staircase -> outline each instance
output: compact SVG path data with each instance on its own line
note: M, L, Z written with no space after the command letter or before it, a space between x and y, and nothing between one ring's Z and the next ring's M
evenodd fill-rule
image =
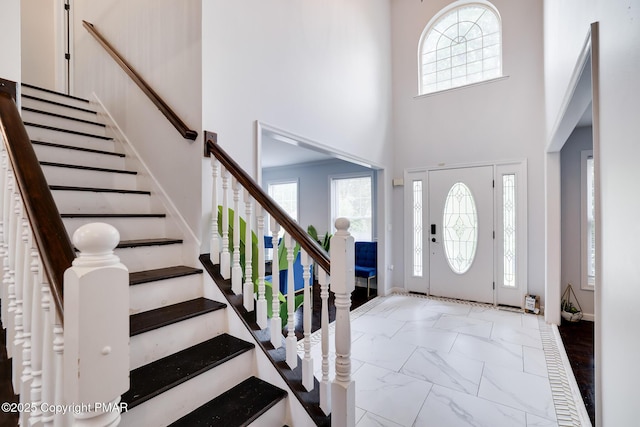
M22 113L24 122L69 235L82 225L94 222L106 222L119 229L121 241L115 252L130 273L130 390L121 397L129 409L122 416L122 426L206 426L283 425L286 417L287 392L254 376L256 359L254 344L227 334L227 305L204 297L203 271L193 266L197 260L190 253L174 219L168 214L154 188L144 187L149 178L124 144L112 138L95 104L89 101L22 84Z

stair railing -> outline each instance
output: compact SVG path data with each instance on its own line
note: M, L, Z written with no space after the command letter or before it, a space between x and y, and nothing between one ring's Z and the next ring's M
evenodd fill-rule
M321 377L319 381L319 405L325 415L331 414L332 426L355 426L355 384L351 377L351 334L350 318L351 294L355 288L354 265L354 240L348 231L349 221L343 218L336 220L337 231L330 242L330 256L217 144L217 134L205 130L205 155L211 158L213 183L212 188L212 205L210 259L213 264L220 264L221 277L231 280L231 290L238 295L242 294L244 307L249 313L255 310L256 322L262 329L269 328L272 346L277 349L282 345L282 331L280 314L278 248L280 227L285 231L280 243L284 248L288 265L287 290L286 363L290 369L295 369L298 363L297 340L294 329L294 248L299 244L304 281L303 296L303 329L304 351L301 355L302 385L309 392L315 387L313 360L311 356L311 264L319 266L318 277L321 300ZM245 272L241 269L240 203L241 197L245 205L245 242L252 242L252 233L256 234L258 242L257 298L254 298L252 259L252 244L245 244ZM272 301L267 301L265 295L265 252L264 248L265 220L267 214L270 219L274 257L272 267ZM329 324L328 301L330 290L335 293L335 378L330 382L329 373ZM233 213L232 236L229 236L229 202L231 198ZM218 226L217 212L220 205L222 226ZM267 320L268 304L272 307L271 321Z
M190 129L184 122L157 93L151 87L141 76L124 58L103 36L95 27L92 23L83 20L83 25L87 30L125 72L139 87L185 139L195 140L198 134L197 131Z
M12 359L12 382L15 393L20 395L20 402L3 406L4 412L19 412L20 425L65 426L87 423L98 426L116 426L120 419L120 395L129 388L128 377L128 271L112 253L119 240L118 231L106 224L88 224L74 233L74 245L80 252L77 258L17 108L15 82L0 79L0 256L3 272L0 288L2 326L6 329L6 346L8 357Z

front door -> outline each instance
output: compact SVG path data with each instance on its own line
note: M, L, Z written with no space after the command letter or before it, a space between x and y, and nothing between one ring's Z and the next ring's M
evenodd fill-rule
M435 170L428 172L428 193L429 217L427 230L429 250L429 282L431 295L490 303L494 303L494 260L494 235L493 166Z

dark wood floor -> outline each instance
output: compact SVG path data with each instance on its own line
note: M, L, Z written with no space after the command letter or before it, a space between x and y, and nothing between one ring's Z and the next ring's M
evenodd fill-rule
M570 322L563 321L559 329L560 334L571 365L587 411L591 420L592 425L595 425L595 396L594 365L594 322L584 321Z

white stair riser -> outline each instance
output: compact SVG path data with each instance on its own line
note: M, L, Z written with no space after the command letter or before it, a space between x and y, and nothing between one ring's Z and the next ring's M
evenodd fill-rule
M53 190L52 193L60 214L85 213L119 214L150 213L150 209L151 199L149 195L141 194L77 191L59 190Z
M134 336L130 338L130 369L132 370L217 336L226 331L226 314L224 309L214 311Z
M42 161L58 163L67 163L71 161L76 164L93 167L117 169L125 169L125 157L95 153L49 146L37 144L33 144L33 147L39 160Z
M257 419L248 425L248 427L266 427L279 426L283 425L286 418L286 399L279 400L279 402L264 413Z
M83 120L96 121L99 116L98 114L91 112L83 111L71 108L37 100L23 97L21 100L22 106L63 115L71 117L78 118ZM93 105L87 105L81 108L84 110L96 111Z
M168 266L185 264L182 258L182 249L183 245L179 244L173 244L169 245L159 245L131 248L122 248L116 249L115 254L120 257L121 262L131 271L140 271L152 269L163 268Z
M130 300L130 314L134 314L194 299L203 296L202 275L197 274L187 276L139 284L130 286L129 290Z
M166 218L148 218L145 217L141 218L64 218L63 221L70 237L81 226L87 224L97 222L101 222L109 224L113 226L119 231L121 240L128 240L166 237Z
M21 89L21 94L31 95L32 96L53 101L59 103L76 107L87 109L95 109L91 104L84 101L78 100L64 96L40 90L22 86Z
M246 352L163 393L123 414L120 426L162 426L167 425L177 420L251 376L254 363L254 349ZM271 426L282 425L283 416L278 424L271 424Z
M31 126L26 125L26 128L31 139L34 140L50 142L77 147L94 149L111 152L115 152L115 145L114 141L95 138L83 135L79 135Z
M77 186L101 188L108 188L128 190L137 190L136 175L132 174L79 169L63 167L42 165L42 169L50 186L51 185Z
M105 127L63 118L53 116L36 112L23 110L22 113L23 121L61 128L81 132L105 136Z

